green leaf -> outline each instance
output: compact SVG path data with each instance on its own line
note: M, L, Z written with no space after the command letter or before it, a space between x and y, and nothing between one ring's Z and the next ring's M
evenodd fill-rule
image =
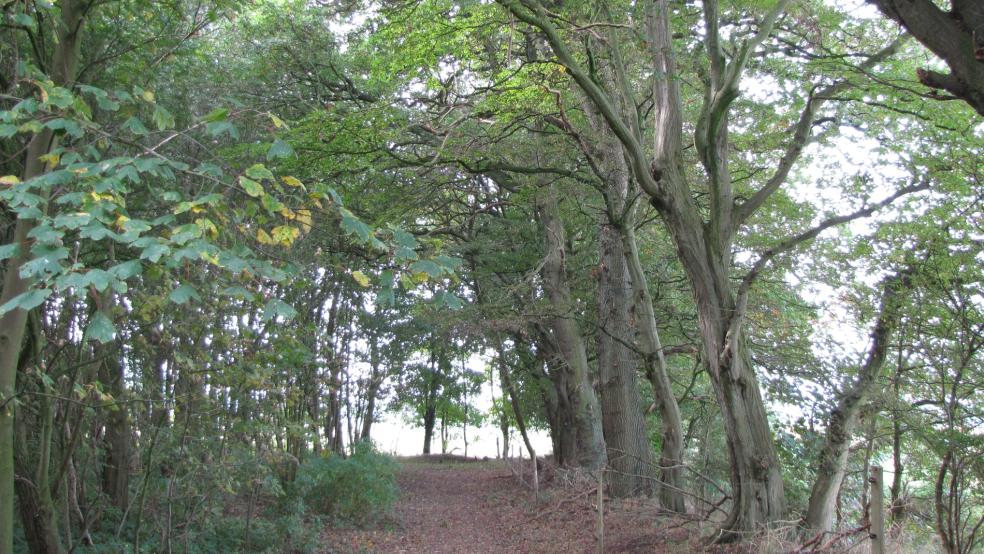
M98 269L92 269L84 275L84 282L86 286L91 285L99 292L103 292L109 285L112 278L111 274L104 270Z
M35 19L25 13L21 12L13 14L13 19L16 24L26 27L33 30L35 27Z
M212 123L226 120L229 114L229 110L226 108L221 108L221 107L213 110L203 118L203 121Z
M293 148L287 143L280 139L276 139L272 144L267 153L267 161L271 160L293 156L294 152Z
M83 342L90 340L95 340L103 344L110 342L114 339L116 332L115 326L108 316L102 311L97 311L90 320L83 337Z
M228 296L236 298L247 299L252 296L251 292L247 289L241 286L235 286L231 287L227 287L219 293L224 296Z
M145 135L149 133L149 131L146 127L138 118L134 116L129 118L123 123L122 128L127 130L132 133L136 135L141 136Z
M4 260L12 257L16 255L19 251L19 244L17 243L5 244L7 245L0 246L0 260Z
M44 126L54 131L63 130L70 135L77 138L82 136L83 132L81 127L77 122L62 118L56 118L45 122Z
M216 121L207 123L206 128L208 134L213 137L217 137L224 133L228 134L232 138L237 140L240 137L237 129L230 121Z
M393 233L394 239L399 246L409 249L416 249L418 245L416 238L412 234L405 231L398 227L394 226L391 229Z
M242 175L239 179L240 184L247 194L252 197L262 197L265 193L263 187L260 183Z
M273 173L262 164L254 164L245 171L245 175L250 178L261 181L265 179L272 182L276 180Z
M14 297L6 303L0 306L0 317L15 309L30 310L39 306L52 294L52 289L34 289Z
M380 289L376 297L376 303L380 306L391 306L395 305L394 283L394 272L391 270L384 270L380 275L379 279L380 285Z
M276 214L286 206L282 203L271 195L266 195L262 197L261 203L268 212L272 214Z
M342 217L341 226L347 233L355 235L364 242L369 242L372 231L371 227L360 220L346 208L339 208L339 212Z
M138 275L142 272L142 265L139 260L132 260L115 265L108 270L108 271L113 277L121 281L126 280Z
M144 249L140 256L140 259L144 259L149 261L152 263L157 263L162 257L170 252L170 248L163 244L153 244Z
M173 116L169 111L159 104L155 104L155 107L152 119L159 130L162 131L174 127L175 123L175 120Z
M278 299L271 299L264 307L261 321L265 322L276 317L282 317L286 320L289 320L296 316L296 310L288 304Z
M176 288L170 293L169 298L171 301L177 304L182 305L186 303L190 300L200 301L201 299L199 294L195 288L188 284L184 284Z
M410 265L410 270L415 273L425 273L433 278L439 278L445 273L444 269L439 265L429 260L420 260Z

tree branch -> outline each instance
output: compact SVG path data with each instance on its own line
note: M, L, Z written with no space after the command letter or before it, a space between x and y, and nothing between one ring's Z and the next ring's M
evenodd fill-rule
M852 213L830 218L813 228L791 237L763 253L742 280L737 293L738 303L737 301L736 317L740 317L747 303L747 298L750 288L769 262L779 255L788 251L803 243L816 237L827 229L858 219L869 216L882 208L891 204L900 197L916 192L926 190L930 187L927 181L905 187L883 200L865 208L860 209Z

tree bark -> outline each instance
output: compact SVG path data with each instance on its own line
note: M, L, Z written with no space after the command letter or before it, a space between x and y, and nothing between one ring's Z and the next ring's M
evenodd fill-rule
M52 460L55 455L55 407L49 397L41 394L28 396L29 408L18 412L15 422L17 441L20 446L15 452L16 488L22 524L28 549L33 554L61 554L64 550L57 522L56 506L52 492L58 483L53 481ZM39 318L36 313L32 313L28 324L29 338L21 352L18 370L24 389L38 388L37 392L46 392L38 379L31 377L27 370L30 366L39 367L43 337Z
M984 3L972 0L952 0L952 10L946 13L930 0L868 0L881 10L884 15L896 21L926 47L942 59L950 68L949 74L923 69L917 69L917 76L923 84L934 89L941 89L966 102L984 117Z
M549 318L549 334L559 356L560 370L566 373L566 394L571 404L570 408L576 439L576 462L578 466L593 470L604 466L607 461L598 400L590 380L590 372L584 342L574 316L574 310L566 273L566 234L559 210L556 192L553 186L549 186L537 196L537 210L545 236L545 258L542 269L543 287L553 312Z
M15 465L14 460L14 400L19 355L27 321L27 311L15 308L0 317L0 552L13 552L14 486ZM60 4L60 20L55 31L56 38L50 68L51 81L57 86L70 87L75 80L79 61L81 25L91 3L63 0ZM31 283L20 276L20 267L32 258L28 236L36 221L18 218L15 228L13 242L19 245L19 251L7 261L0 301L1 306L31 288ZM45 165L40 159L54 147L56 142L51 130L46 128L33 136L27 147L22 181L28 181L44 173Z
M657 481L637 377L637 359L630 346L634 341L630 320L631 289L621 237L615 227L607 223L602 225L599 238L600 260L598 275L598 370L601 383L600 395L604 434L610 470L607 481L609 493L615 497L627 497L641 494L648 496L655 491Z
M683 493L685 485L683 462L683 440L682 419L669 377L662 344L658 333L652 299L639 255L634 229L629 225L621 228L624 251L633 289L637 335L642 348L645 374L651 386L660 414L662 429L662 449L659 462L661 485L659 495L663 507L676 513L686 513L686 508Z
M820 455L820 462L812 489L806 517L806 524L816 531L828 532L833 530L837 496L846 470L850 444L862 406L874 387L887 357L891 336L897 325L901 303L911 283L912 268L898 272L883 283L879 314L871 336L870 347L865 361L852 385L840 393L837 405L832 411L828 423L824 446Z
M102 483L103 491L110 500L110 504L122 512L126 511L129 501L128 494L132 435L130 427L128 403L126 403L123 366L119 357L123 354L117 340L113 342L98 346L95 350L96 357L102 359L100 366L100 380L108 393L113 397L115 403L106 413L104 440L105 459L103 465ZM112 320L113 297L111 291L94 298L95 308Z

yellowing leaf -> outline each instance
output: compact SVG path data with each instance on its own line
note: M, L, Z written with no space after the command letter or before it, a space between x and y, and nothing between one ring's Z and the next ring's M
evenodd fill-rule
M369 277L365 275L362 271L353 271L352 274L353 279L360 285L363 287L370 287L370 281Z
M146 102L150 103L154 103L155 101L155 96L153 92L149 90L144 90L141 96Z
M268 113L269 116L275 128L279 129L285 126L285 122L280 118L272 113Z
M272 229L272 236L275 241L286 246L290 246L300 235L300 231L296 228L285 225L279 226Z
M122 215L118 215L115 221L115 225L117 228L122 230L125 223L131 219L126 216L121 214Z
M57 166L60 160L60 154L56 153L50 153L37 158L42 162L46 163L50 169Z
M257 232L257 240L262 244L267 245L271 245L276 243L266 231L260 228Z
M15 185L21 182L18 177L13 175L7 175L0 178L0 184L5 185Z
M305 233L309 232L313 226L311 211L308 209L301 209L296 212L296 219L301 225L301 230Z
M218 230L216 226L210 219L206 218L199 218L194 221L202 230L214 239L219 235Z
M200 257L204 260L216 266L220 266L220 261L216 255L205 252L201 252Z
M289 186L293 187L304 188L303 184L300 180L295 177L291 176L285 176L281 178L283 183Z

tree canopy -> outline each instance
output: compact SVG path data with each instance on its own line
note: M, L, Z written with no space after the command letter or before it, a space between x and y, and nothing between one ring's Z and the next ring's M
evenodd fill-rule
M966 554L984 545L984 408L978 395L984 376L982 157L984 153L984 7L971 0L823 0L473 1L6 0L0 41L0 552L143 551L313 549L310 511L345 520L365 504L392 502L391 469L370 446L375 422L396 412L425 429L424 454L475 427L496 427L505 457L513 428L531 457L546 456L566 471L604 472L610 497L651 496L666 510L709 521L710 542L748 541L782 522L795 521L800 544L833 544L869 520L867 467L882 464L891 476L889 510L893 524L942 552ZM551 452L535 452L532 430L549 433Z

